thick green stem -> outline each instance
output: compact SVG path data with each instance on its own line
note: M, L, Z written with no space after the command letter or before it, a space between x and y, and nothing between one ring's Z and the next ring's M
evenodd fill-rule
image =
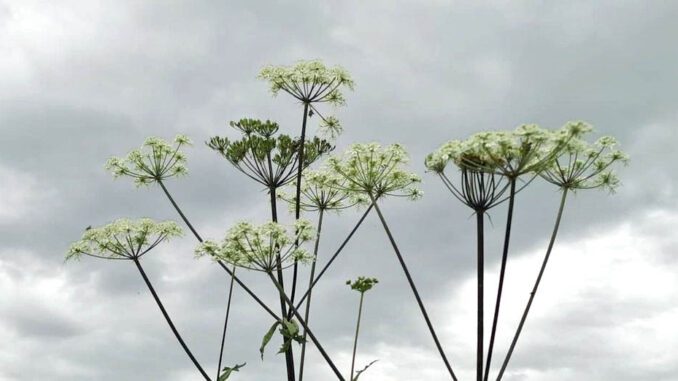
M304 320L308 323L309 319L312 295L311 291L313 282L314 279L320 240L324 213L324 209L320 209L317 226L316 240L314 246L313 258L314 258L311 268L309 279L309 284L308 291L309 289L308 298L305 308ZM299 381L303 381L306 349L306 338L307 334L305 329L303 335L304 340L302 344L300 359Z
M488 381L490 370L496 333L500 310L507 261L508 255L512 221L515 197L516 179L511 177L510 182L510 191L506 227L502 255L499 280L492 326L485 367L484 381Z
M158 306L170 328L186 353L205 380L210 381L211 380L192 353L186 344L173 323L165 308L145 272L138 259L134 257L133 261L140 273Z
M379 218L392 246L417 302L421 313L426 323L430 333L434 341L440 355L450 375L454 381L458 381L441 345L430 319L412 278L396 243L394 239L383 215L374 198L371 197L372 202L378 214Z
M349 380L353 380L354 375L355 363L357 348L358 339L359 335L360 327L362 312L364 297L364 292L361 292L357 321L353 348L351 366L351 370L349 376Z
M561 200L553 230L550 239L546 253L537 278L530 294L530 296L521 318L520 322L501 368L496 381L500 381L507 367L514 350L523 328L542 278L554 245L562 217L568 191L568 188L563 188Z
M301 188L302 174L304 167L305 142L306 136L306 129L309 106L309 102L304 102L304 106L300 144L298 154L298 164L296 184L295 218L295 220L299 220L301 210L300 206ZM296 294L298 271L298 263L295 258L293 269L293 275L291 293L291 298L293 306ZM299 242L295 242L295 246L298 246Z
M476 211L477 221L477 354L476 377L477 381L482 381L483 377L483 357L484 335L484 211L480 210Z
M344 381L343 377L336 366L310 329L303 318L293 304L273 275L270 271L268 274L270 278L278 290L278 291L285 300L292 313L297 319L303 328L322 356L340 381Z
M280 295L281 316L288 316L288 312L285 301L283 297L284 293L284 281L282 269L282 263L279 251L277 254L277 266L276 264L277 281L283 289L282 293ZM287 372L287 377L288 381L295 381L296 378L295 373L294 359L292 347L285 351L285 356ZM274 187L269 188L271 211L271 217L273 222L278 222L277 209L276 188Z

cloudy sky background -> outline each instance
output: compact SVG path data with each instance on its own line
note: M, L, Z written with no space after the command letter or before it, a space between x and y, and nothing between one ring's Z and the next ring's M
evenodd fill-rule
M102 168L107 159L138 146L149 134L169 138L182 132L197 143L188 150L190 176L167 184L203 236L218 237L238 219L266 220L266 194L202 144L209 136L229 134L226 122L243 117L274 119L291 135L298 131L301 109L288 97L271 98L266 84L254 78L262 66L316 57L350 70L358 86L338 112L346 131L337 141L339 151L354 141L402 142L412 155L412 169L423 175L425 196L421 201L389 200L382 205L461 381L474 377L474 220L423 167L423 157L446 140L489 129L510 129L527 122L555 128L574 118L591 122L600 134L616 135L633 161L619 173L624 185L613 197L601 192L582 192L571 198L550 267L505 380L519 381L616 380L678 381L678 258L676 173L678 54L676 43L678 4L658 1L574 1L555 3L420 1L341 1L216 2L60 1L0 1L0 380L195 380L199 377L170 332L132 263L89 260L64 264L62 255L87 225L99 225L121 216L177 219L158 187L137 189L126 179L113 180ZM314 295L313 330L347 373L358 297L342 283L359 275L377 276L381 283L368 295L358 365L380 359L364 376L365 380L448 380L377 217L371 214ZM216 368L227 281L222 271L207 260L193 260L194 239L190 236L158 247L143 263L185 339L211 374ZM495 364L503 357L543 254L560 195L542 183L520 194ZM258 359L258 345L271 320L243 293L236 290L226 363L249 363L236 380L279 380L283 363L272 345L264 362ZM487 250L488 306L494 289L505 209L495 209ZM359 217L359 210L328 217L320 256L328 256ZM327 367L311 348L310 380L332 379ZM242 276L275 305L272 290L259 273Z

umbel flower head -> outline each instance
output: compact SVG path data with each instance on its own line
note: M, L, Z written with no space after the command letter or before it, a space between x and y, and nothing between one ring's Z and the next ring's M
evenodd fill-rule
M568 141L591 131L591 126L583 122L569 122L558 130L550 130L544 129L534 124L524 124L512 131L493 131L476 133L465 141L453 140L444 144L437 150L427 156L425 163L428 169L437 173L443 172L450 161L458 167L465 167L477 171L497 174L515 179L522 175L530 173L536 176L540 171L549 166L551 162L565 147Z
M99 227L87 229L80 240L73 243L66 255L66 259L76 259L84 255L105 259L134 260L143 256L162 242L182 234L180 227L172 221L157 222L148 218L134 220L126 219L119 219L109 224Z
M287 135L281 135L275 136L279 128L277 123L252 119L242 119L237 122L230 122L231 126L242 133L243 137L239 140L231 140L227 138L216 136L211 138L207 143L209 147L218 152L225 158L237 169L257 182L269 188L278 188L295 180L299 164L298 155L299 147L301 143L299 139L293 139ZM304 142L304 159L301 167L306 168L320 157L331 151L334 147L327 141L315 137Z
M125 158L113 157L107 162L106 167L108 170L112 171L115 177L124 176L128 176L133 177L137 186L146 185L156 181L161 181L168 178L187 174L186 163L186 155L179 149L184 145L190 145L190 141L185 135L177 135L174 140L174 145L162 139L155 137L148 137L140 149L133 150Z
M552 161L550 166L539 174L547 181L562 188L571 190L600 188L607 189L612 192L617 188L620 183L617 177L611 168L613 164L619 162L624 164L628 163L628 156L617 148L617 142L613 137L603 136L594 143L589 143L579 138L570 139L559 157Z
M374 278L370 278L361 276L354 281L349 280L345 283L350 286L351 289L359 292L363 294L371 289L378 283L378 279Z
M384 196L390 196L407 197L414 200L422 197L422 191L416 187L421 181L419 176L402 168L410 161L405 150L399 143L384 147L377 143L351 145L343 155L328 158L328 166L330 170L336 173L335 181L331 182L327 185L346 192L357 200L367 197L376 200Z
M351 197L346 191L342 189L345 184L346 179L337 176L326 168L319 170L309 170L305 171L302 177L300 192L300 208L305 211L336 210L336 211L349 208L358 203L364 203L368 200L363 196L360 198ZM296 187L291 183L287 191L279 192L278 197L282 199L288 203L292 212L296 207ZM340 186L332 186L332 184L340 184Z
M242 268L270 273L276 269L279 261L283 269L293 265L297 261L304 263L312 260L312 256L303 248L298 245L315 238L315 233L309 221L301 219L294 224L292 231L283 225L275 222L269 222L258 226L245 222L240 222L228 231L227 235L220 243L208 240L196 247L196 256L208 255L217 260L221 260Z
M354 83L347 71L339 66L328 68L319 60L302 60L291 66L267 66L262 69L258 77L268 82L273 94L277 95L281 90L291 95L301 102L306 103L324 102L337 105L343 105L346 101L340 89L347 88L353 91Z
M333 116L324 116L318 109L315 104L320 103L326 103L336 106L345 106L345 99L342 90L346 89L354 90L354 83L347 71L339 66L328 68L319 60L312 60L308 61L299 61L295 64L290 66L267 66L262 69L258 77L268 82L274 97L282 90L304 104L309 108L308 116L318 115L321 119L320 130L331 139L335 139L343 130L337 118Z

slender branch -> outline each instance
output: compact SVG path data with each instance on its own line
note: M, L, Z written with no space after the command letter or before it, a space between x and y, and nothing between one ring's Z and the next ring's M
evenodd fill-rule
M176 210L184 222L189 228L194 235L198 240L200 243L204 242L193 226L189 221L170 194L163 182L160 180L157 181L160 185L165 194Z
M142 267L138 259L134 258L133 260L135 264L162 313L170 328L186 353L200 373L201 373L205 380L212 381L198 362L186 344L177 330L168 314L155 290Z
M227 272L243 290L251 296L266 312L277 321L281 320L281 317L271 310L260 298L235 275L235 273L230 270L223 261L220 260L216 262L221 266L223 270Z
M483 377L483 356L484 334L484 218L485 212L481 210L476 211L477 221L477 357L477 381L482 381Z
M514 204L516 191L516 178L510 178L510 190L505 235L502 256L497 294L492 327L487 354L487 358L485 368L484 381L488 381L490 370L495 338L500 310L506 266L507 262L513 215Z
M440 343L433 326L426 311L425 307L417 290L413 280L406 265L398 247L394 239L383 215L374 198L370 196L373 204L378 214L379 218L397 257L413 293L433 339L440 355L450 375L454 381L458 381Z
M286 301L289 307L293 314L297 319L304 329L308 336L314 344L332 370L340 381L345 381L343 377L336 366L331 359L319 342L297 310L291 300L287 296L284 292L281 286L277 281L273 275L273 274L269 272L269 277L275 285L280 293Z
M316 240L315 240L313 256L314 259L312 264L309 278L308 297L305 308L304 319L308 324L309 321L310 310L311 302L311 296L312 298L311 290L314 279L320 240L324 213L324 209L320 209L317 226ZM306 347L306 338L307 334L305 329L303 335L304 340L301 345L300 364L299 377L298 381L302 381L303 379L305 361Z
M217 370L217 375L216 379L218 379L221 372L221 368L222 364L225 341L227 330L230 313L231 304L232 296L234 285L234 277L231 277L230 286L229 284L228 300L226 313L224 321L224 325L222 335L222 339L220 348L220 352ZM236 269L233 265L232 271L234 275Z
M509 362L516 345L525 323L535 296L539 286L552 251L559 228L565 204L568 191L568 188L563 188L562 191L563 192L555 223L544 259L540 269L539 273L532 290L529 299L525 308L518 327L501 368L498 376L497 381L501 380L504 373Z
M362 312L364 297L364 292L361 292L359 307L358 315L355 334L353 349L352 355L351 370L349 376L349 380L353 380L354 371L355 367L355 362L357 347L359 333L361 320Z
M302 174L304 167L304 153L307 121L309 104L308 102L304 102L303 116L300 143L298 154L298 166L296 184L295 220L299 220L301 210L300 206L301 188ZM298 269L298 262L295 258L293 270L293 276L291 294L292 306L294 303L297 285ZM297 239L295 246L299 247L299 243Z
M369 206L360 219L333 255L314 280L309 288L305 293L299 300L295 308L299 309L303 303L310 294L312 289L316 286L320 279L325 273L344 248L349 241L372 209L374 204Z

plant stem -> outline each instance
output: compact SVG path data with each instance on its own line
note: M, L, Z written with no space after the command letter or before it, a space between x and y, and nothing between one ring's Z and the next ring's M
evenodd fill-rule
M235 273L230 270L223 261L220 260L216 262L221 266L223 270L227 272L243 290L251 296L266 312L277 321L282 319L274 312L248 287L235 275Z
M565 204L568 191L568 188L562 188L562 195L556 219L545 256L538 275L525 308L518 327L497 378L497 381L500 381L506 369L516 345L525 323L532 304L542 278L554 245L559 228Z
M177 204L171 195L162 181L159 180L157 181L160 185L165 194L176 210L184 222L189 228L193 234L198 240L200 243L204 242L193 226L189 221Z
M224 320L224 324L220 349L219 362L218 360L217 377L214 379L218 379L221 372L221 368L225 343L226 334L227 330L230 313L230 308L231 304L228 302L227 307L226 315ZM234 286L234 278L232 275L229 287L228 298L229 302L231 299ZM233 265L232 270L233 274L235 274L236 267Z
M485 368L484 381L488 381L490 370L493 351L498 321L503 290L508 253L512 222L515 197L516 179L511 177L510 182L510 191L506 226L501 263L499 280L495 307L492 327L488 349Z
M374 198L370 196L373 204L377 212L383 227L388 237L405 275L423 316L440 355L449 373L454 381L458 381L445 354L431 322L412 278L401 254L383 215Z
M372 203L368 208L343 242L317 276L313 281L310 287L305 293L299 300L295 308L299 309L311 292L311 291L317 284L320 279L325 273L349 241L372 209L374 205Z
M338 369L317 339L301 316L298 311L294 306L291 300L287 296L281 286L277 281L273 275L269 272L269 277L285 300L293 314L297 319L304 329L308 336L314 344L332 370L340 381L345 381Z
M313 258L314 258L311 268L309 279L309 285L308 289L309 291L305 309L304 319L308 324L309 320L312 293L311 292L311 288L314 279L317 260L320 238L324 213L324 209L320 209L317 226L316 240L314 246ZM303 336L304 340L301 345L299 381L303 381L306 347L306 331L304 330Z
M304 102L304 106L300 144L298 154L298 164L296 184L295 220L299 220L301 211L300 206L301 186L303 167L304 169L304 154L307 119L309 106L309 102ZM292 306L294 303L297 285L298 269L298 262L295 258L293 269L293 275L291 296ZM299 247L299 243L297 239L295 246Z
M212 381L198 362L186 344L177 330L168 314L155 290L152 285L138 259L134 258L133 260L135 264L162 313L169 326L182 347L195 366L207 381Z
M283 289L283 293L280 296L281 317L289 316L285 301L283 297L284 291L284 281L282 269L282 263L279 251L277 252L277 264L276 266L277 280ZM291 347L285 351L285 356L287 372L287 377L288 381L296 381L294 361L292 346ZM273 222L278 222L277 212L276 187L270 187L269 189L271 210L271 217Z
M358 339L360 327L362 311L364 298L364 292L361 292L359 307L358 315L355 334L353 349L352 356L351 369L349 377L349 380L353 380L353 376L355 367L355 360L356 356Z
M484 210L476 210L477 222L477 373L477 381L482 381L483 377L483 356L484 334L484 214L485 214Z

